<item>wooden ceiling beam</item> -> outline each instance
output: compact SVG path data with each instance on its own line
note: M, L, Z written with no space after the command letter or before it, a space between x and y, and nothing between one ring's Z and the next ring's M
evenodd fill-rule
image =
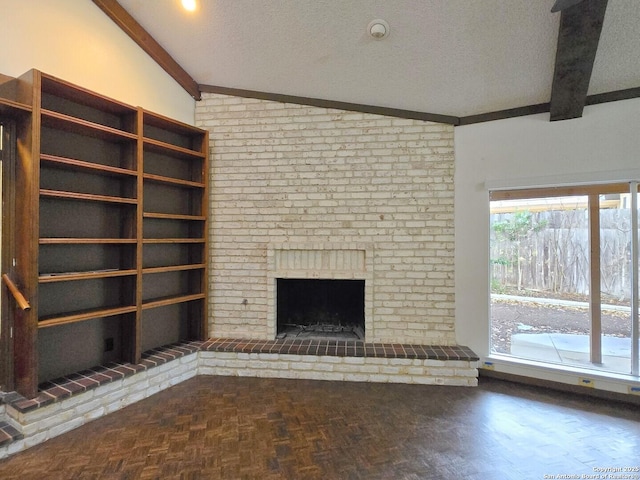
M585 104L591 76L607 5L607 0L584 0L579 3L562 11L561 15L558 39L550 105L550 121L555 121L581 117Z
M93 3L96 5L148 54L179 84L196 100L201 100L201 94L199 85L170 55L116 0L93 0Z

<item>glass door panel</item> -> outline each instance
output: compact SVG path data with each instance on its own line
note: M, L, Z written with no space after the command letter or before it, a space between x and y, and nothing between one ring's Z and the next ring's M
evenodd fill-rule
M629 374L631 367L631 257L631 237L630 194L622 194L600 195L600 262L601 324L601 364L595 367L615 372Z
M589 286L590 274L588 199L585 195L496 201L491 201L491 267L491 351L539 361L575 365L590 364L590 341Z
M526 359L638 376L640 343L638 332L638 300L638 183L631 182L631 188L624 184L537 190L536 194L549 192L555 196L533 195L529 197L517 191L494 193L490 204L490 293L491 352Z

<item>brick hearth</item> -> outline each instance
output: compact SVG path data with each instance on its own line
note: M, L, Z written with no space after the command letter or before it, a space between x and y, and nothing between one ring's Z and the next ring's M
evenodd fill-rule
M147 351L139 364L117 363L100 366L42 384L39 394L35 399L26 399L16 394L6 396L2 405L6 418L0 425L0 459L76 428L90 421L127 406L196 375L226 375L334 380L476 386L478 356L465 346L434 346L370 343L348 340L255 340L214 338L204 342L187 342Z

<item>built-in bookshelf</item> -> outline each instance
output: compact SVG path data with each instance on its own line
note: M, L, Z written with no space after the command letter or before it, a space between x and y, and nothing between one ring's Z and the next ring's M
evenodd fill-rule
M15 356L16 388L32 395L40 382L111 361L139 362L142 351L187 339L206 338L207 246L207 131L114 100L35 70L15 80L14 91L30 91L31 104L8 97L0 101L4 109L25 111L17 139L23 147L17 158L16 189L27 201L16 211L15 222L20 225L20 240L16 241L17 258L24 260L12 272L30 302L31 310L19 312L16 343L22 348Z
M142 290L141 294L142 350L146 350L158 343L165 343L170 336L185 338L205 338L205 333L206 302L207 268L206 259L207 137L204 132L147 111L141 111L143 136L141 177L142 181Z

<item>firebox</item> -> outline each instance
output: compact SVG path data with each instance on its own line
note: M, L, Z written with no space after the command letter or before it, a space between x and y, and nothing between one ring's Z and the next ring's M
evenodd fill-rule
M276 291L277 338L327 338L364 339L365 331L364 299L365 295L365 280L295 279L277 279Z

